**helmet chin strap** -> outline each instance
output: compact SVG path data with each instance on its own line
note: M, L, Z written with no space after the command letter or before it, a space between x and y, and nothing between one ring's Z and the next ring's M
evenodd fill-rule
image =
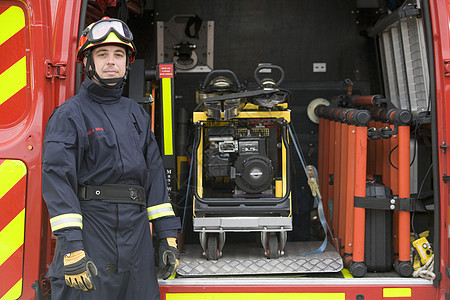
M94 62L89 50L87 50L85 54L86 60L85 72L87 76L91 79L95 78L103 87L114 89L118 89L122 88L125 84L125 81L127 77L129 69L129 55L127 55L126 67L124 76L119 78L101 78L97 72L96 71Z

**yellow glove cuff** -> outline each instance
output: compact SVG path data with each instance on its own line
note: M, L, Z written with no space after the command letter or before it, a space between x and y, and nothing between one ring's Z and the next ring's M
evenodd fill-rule
M85 257L85 252L82 250L78 250L64 255L64 264L66 265L74 263L80 260L84 257Z
M170 238L166 238L168 245L172 247L177 248L177 242L176 238L172 238L174 237Z

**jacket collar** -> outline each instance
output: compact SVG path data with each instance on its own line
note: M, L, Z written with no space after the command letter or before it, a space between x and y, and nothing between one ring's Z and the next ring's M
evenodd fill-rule
M82 86L81 91L87 93L91 99L101 104L111 104L119 102L123 92L123 87L118 89L114 88L107 88L100 85L88 78L87 77L83 83L82 82Z

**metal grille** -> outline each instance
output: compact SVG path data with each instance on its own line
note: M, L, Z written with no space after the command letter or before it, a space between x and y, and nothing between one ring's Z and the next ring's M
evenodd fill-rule
M265 127L254 127L250 130L251 132L251 136L255 136L260 137L268 136L270 135L270 131L269 128ZM248 130L250 129L245 128L237 128L236 130L236 134L239 136L247 136L248 134Z
M388 28L380 34L380 50L384 78L385 94L397 108L406 109L418 113L427 109L428 101L429 78L423 28L422 20L415 17L410 17L399 21Z

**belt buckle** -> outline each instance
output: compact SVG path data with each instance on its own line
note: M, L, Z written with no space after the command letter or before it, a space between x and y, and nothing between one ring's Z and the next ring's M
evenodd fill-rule
M138 197L139 196L137 191L135 189L130 187L129 189L128 189L130 193L130 197L133 201L137 201Z

